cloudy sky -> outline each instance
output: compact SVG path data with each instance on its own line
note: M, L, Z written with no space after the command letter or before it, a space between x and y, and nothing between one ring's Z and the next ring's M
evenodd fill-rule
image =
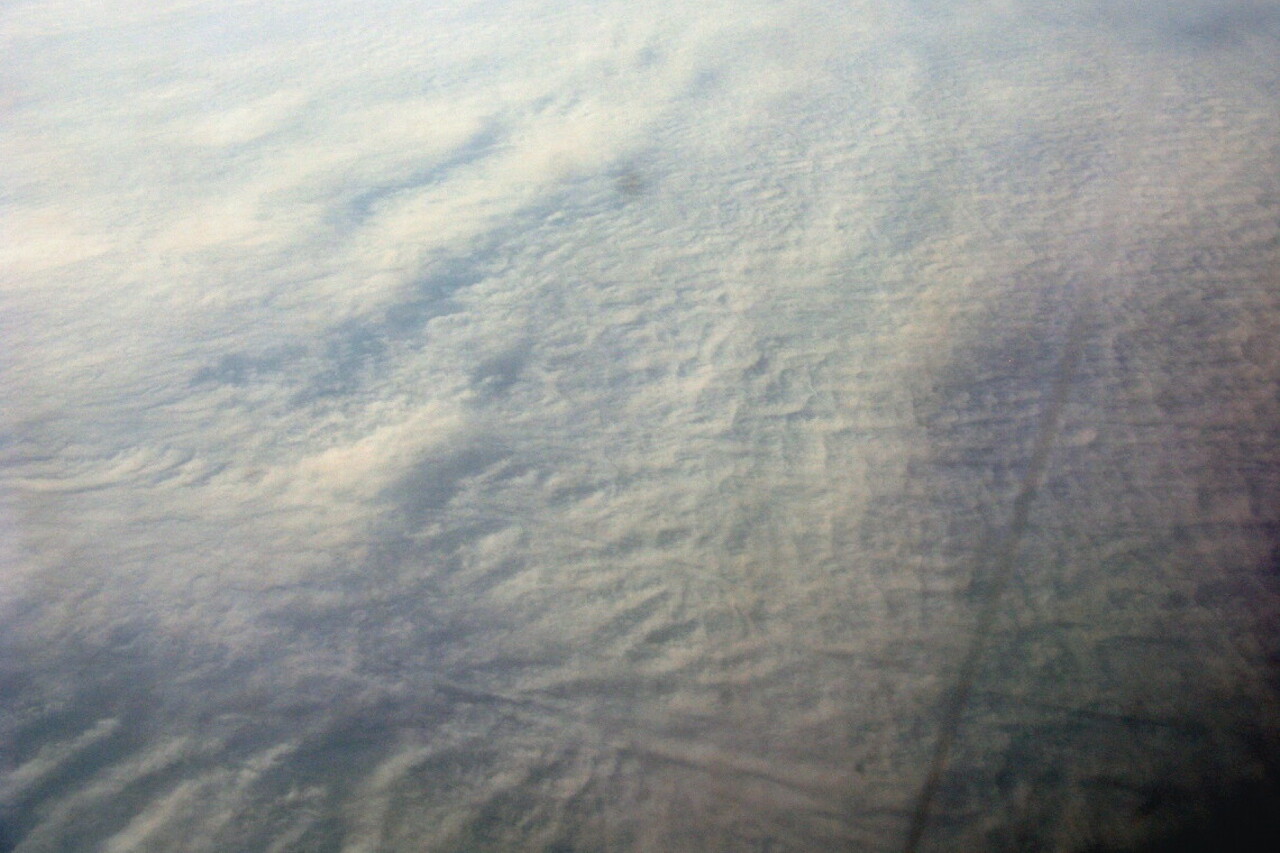
M844 0L626 3L612 0L11 0L0 9L0 851L945 850L1115 850L1212 831L1277 792L1280 757L1280 272L1280 9L1266 0Z

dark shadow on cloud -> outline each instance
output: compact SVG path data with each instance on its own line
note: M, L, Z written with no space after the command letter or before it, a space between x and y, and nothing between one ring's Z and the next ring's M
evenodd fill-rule
M416 350L427 344L426 326L434 319L456 313L461 309L453 298L461 291L481 281L486 276L487 262L493 255L491 249L453 263L409 288L402 299L384 308L379 315L348 318L333 325L322 333L314 348L319 364L293 399L294 405L303 405L330 398L354 394L367 387L396 355L397 348Z
M215 363L201 368L191 378L189 384L195 386L210 384L219 385L245 386L280 373L304 357L307 351L301 346L272 347L259 353L235 352L224 355Z
M470 375L470 382L473 390L485 400L491 400L503 395L519 380L532 352L532 345L528 342L522 342L481 360Z
M427 324L433 319L457 313L461 310L454 298L470 287L484 280L500 262L499 249L507 235L505 229L489 236L485 241L471 249L466 255L441 262L434 271L408 286L400 299L391 303L382 312L380 321L367 320L390 340L411 342L419 337Z
M876 230L879 236L886 241L888 250L894 254L902 254L912 251L930 240L946 234L951 225L949 212L938 192L928 187L926 181L922 181L915 187L904 187L886 215L877 220Z
M920 381L911 390L915 422L923 429L932 450L931 467L959 477L987 474L1002 492L1014 486L1032 451L1042 407L1047 403L1055 368L1073 311L1068 291L1044 287L1028 288L1025 294L1012 286L1006 291L1019 295L1023 302L999 306L1004 321L985 336L964 342L948 365ZM946 517L945 508L939 506L939 515Z
M1164 46L1198 50L1219 50L1240 45L1250 38L1259 35L1273 38L1280 35L1280 7L1268 0L1177 0L1165 3L1109 4L1099 7L1103 22L1142 38L1155 38Z
M375 213L380 205L398 196L442 182L450 173L478 162L491 153L505 136L505 129L495 123L491 123L478 132L443 161L435 162L424 168L410 172L401 178L359 190L342 204L342 214L336 218L341 222L358 225Z
M320 362L292 401L299 405L358 392L369 384L398 354L419 349L428 343L427 327L432 320L463 311L456 297L505 266L505 248L532 223L544 220L551 211L572 213L574 206L565 194L559 194L509 220L454 256L435 263L431 272L404 288L400 296L378 312L346 319L329 327L309 349ZM506 391L516 382L532 348L522 342L478 364L471 377L476 390L489 397ZM301 348L289 348L282 360L274 350L262 356L231 355L214 367L204 369L197 374L201 381L241 379L265 374L267 370L282 368L301 358ZM487 148L498 143L499 133L492 129L474 139L465 158L460 155L446 168L457 168L461 163L479 158ZM631 174L625 167L617 174L622 177ZM642 192L638 177L634 191Z
M1095 841L1079 848L1080 853L1217 853L1221 851L1249 851L1269 849L1280 835L1280 753L1273 743L1266 758L1268 773L1262 777L1225 783L1209 776L1191 785L1162 782L1146 786L1140 791L1133 817L1133 825L1147 829L1147 840L1131 845L1112 845Z
M1032 128L1016 130L987 145L978 153L983 166L979 174L984 190L1015 195L1027 195L1042 192L1046 182L1064 189L1075 189L1098 176L1101 156L1101 146L1091 133L1092 128L1079 128L1069 131Z
M1175 17L1172 29L1175 34L1190 44L1207 49L1237 44L1254 35L1280 36L1280 7L1273 3L1246 2L1233 4L1214 4L1185 16Z
M123 828L146 803L171 790L189 771L181 762L156 762L153 767L139 769L123 787L96 801L95 806L56 815L57 806L91 790L91 786L128 762L136 762L152 742L164 702L162 689L165 651L146 641L152 635L147 628L128 627L99 639L69 637L58 651L59 671L51 672L41 663L51 651L36 652L6 645L1 680L22 685L22 703L9 696L0 697L0 755L10 767L44 764L24 785L8 790L0 804L0 852L40 840L34 836L53 814L58 822L57 849L96 849L102 840ZM34 842L31 849L45 849Z
M322 362L326 367L313 377L307 390L301 397L312 399L350 394L365 384L369 375L375 372L384 360L388 349L387 336L384 329L359 319L348 319L327 330L323 342Z
M463 488L468 480L481 475L511 458L511 451L496 440L475 439L459 447L433 452L413 466L396 484L384 493L384 497L397 506L403 520L413 527L419 526L444 510Z

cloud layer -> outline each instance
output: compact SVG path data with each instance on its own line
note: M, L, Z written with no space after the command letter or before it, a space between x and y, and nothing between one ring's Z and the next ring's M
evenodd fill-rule
M1181 3L1133 15L1105 4L748 2L636 8L624 3L186 2L98 6L69 0L6 7L0 291L4 417L0 440L1 846L21 850L902 849L947 727L955 729L921 837L935 849L1116 847L1215 825L1215 795L1254 791L1271 756L1280 412L1280 218L1277 20L1264 3ZM978 662L963 707L950 704L970 655Z

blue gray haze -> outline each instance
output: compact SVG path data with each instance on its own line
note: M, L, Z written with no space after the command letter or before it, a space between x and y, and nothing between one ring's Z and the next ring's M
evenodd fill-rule
M1276 814L1280 745L1280 5L1270 0L652 0L5 0L0 23L0 851L171 851L1093 851L1250 848L1237 836Z

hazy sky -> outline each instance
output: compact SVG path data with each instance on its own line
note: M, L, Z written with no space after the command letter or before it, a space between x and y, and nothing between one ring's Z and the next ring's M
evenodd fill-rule
M1280 8L1263 0L1059 0L738 0L732 3L521 2L16 0L0 10L0 851L904 850L958 850L1123 848L1164 834L1217 827L1223 803L1275 794L1280 521Z

